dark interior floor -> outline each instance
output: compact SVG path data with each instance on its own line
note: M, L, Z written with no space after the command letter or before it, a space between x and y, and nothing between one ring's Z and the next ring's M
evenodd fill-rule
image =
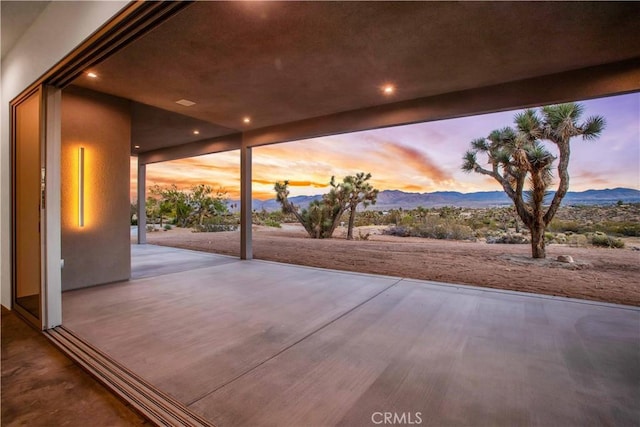
M39 318L39 309L40 295L36 294L22 297L18 297L16 302L23 308L34 316Z
M148 425L146 421L114 396L49 343L45 337L30 327L14 313L2 307L1 324L1 426L27 426L113 426Z

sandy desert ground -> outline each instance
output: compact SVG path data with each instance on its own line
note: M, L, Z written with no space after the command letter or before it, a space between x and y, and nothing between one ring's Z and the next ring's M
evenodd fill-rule
M319 240L308 238L301 226L294 224L283 224L282 228L253 226L253 258L288 263L334 269L378 274L553 295L622 304L640 306L640 250L640 239L629 239L625 249L580 248L554 244L547 246L547 260L534 260L530 258L530 247L526 245L487 244L483 242L470 242L409 238L382 235L379 228L363 227L353 235L372 233L367 240L344 240L344 230L337 230L334 238ZM188 229L176 229L147 233L148 243L238 256L240 249L240 232L195 233ZM555 261L559 255L571 255L575 262L571 264Z

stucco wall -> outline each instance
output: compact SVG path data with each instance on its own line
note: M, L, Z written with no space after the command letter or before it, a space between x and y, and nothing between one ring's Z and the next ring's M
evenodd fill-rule
M10 307L11 303L10 226L10 149L9 102L59 61L126 5L129 1L98 1L94 2L52 2L21 37L10 52L1 59L1 86L0 149L0 227L0 276L1 302L3 306Z
M62 291L128 279L130 275L129 173L130 165L130 138L131 132L130 101L75 87L68 87L62 94L61 206L62 256L64 263L62 274ZM78 206L79 202L78 153L80 147L84 147L84 224L80 227Z

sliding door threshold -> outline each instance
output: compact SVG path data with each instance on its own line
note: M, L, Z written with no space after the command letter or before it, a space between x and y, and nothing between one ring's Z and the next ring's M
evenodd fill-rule
M58 327L43 332L46 337L65 354L113 393L127 403L149 421L159 426L214 427L212 423L194 413L181 403L161 391L80 338L63 327Z

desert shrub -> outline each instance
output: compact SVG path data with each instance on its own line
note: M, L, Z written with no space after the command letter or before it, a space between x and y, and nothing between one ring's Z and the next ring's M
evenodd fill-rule
M362 231L360 230L358 230L358 240L365 240L365 241L369 240L369 238L371 234L367 232L368 233L362 233Z
M276 222L281 223L285 220L285 214L281 211L277 211L269 212L264 209L258 210L252 210L252 223L256 225L265 225L265 222L269 220Z
M618 233L625 236L636 237L640 237L640 223L633 223L629 222L631 223L622 223L618 225L618 228L617 233Z
M281 224L279 221L269 218L268 218L264 220L264 225L268 227L281 228Z
M472 228L468 226L460 224L454 224L450 230L449 239L458 240L475 240L475 234Z
M572 233L573 232L568 232L568 234L563 233L559 233L545 232L545 242L550 244L553 243L563 244L567 243L568 240L567 235L571 235Z
M515 233L506 233L495 236L491 236L486 238L486 243L493 244L526 244L531 242L526 237L521 234Z
M268 212L263 209L259 211L255 210L252 213L252 223L256 225L264 225L274 227L279 227L280 224L285 223L293 223L298 222L293 214L286 214L281 211ZM239 221L239 215L234 213L234 217L238 223ZM277 223L279 225L274 225Z
M611 234L634 237L640 237L640 223L636 222L614 222L608 221L597 225L595 228L597 231L601 231L606 234Z
M495 222L492 220L488 218L471 218L466 221L466 224L475 230L486 229L495 229Z
M400 222L399 225L408 226L410 227L411 226L416 222L415 218L411 215L409 214L405 214L400 218Z
M432 238L465 238L469 231L463 227L452 231L453 224L470 227L475 237L486 237L491 241L503 243L522 243L522 238L518 236L519 232L523 232L525 241L528 237L526 227L520 222L516 225L515 215L512 208L496 207L491 208L461 209L449 207L445 208L419 208L411 210L391 210L386 213L378 212L380 224L396 225L403 228L392 229L386 234L427 237ZM557 217L547 227L546 241L550 243L559 243L584 247L591 245L591 240L593 232L601 232L609 236L618 237L625 236L640 237L640 204L626 204L622 206L562 206ZM361 225L372 225L376 219L373 213L362 217ZM515 234L507 237L501 237L505 233L513 233L515 227Z
M356 213L355 222L355 227L374 225L381 225L385 224L386 217L382 212L378 211L370 210L365 211ZM348 218L345 220L348 221Z
M600 232L596 232L591 239L591 243L595 246L601 247L616 248L624 248L624 242L620 239L614 238L605 234Z
M402 226L391 226L381 232L386 235L387 235L403 237L408 237L411 235L408 227Z
M235 217L231 216L228 217L220 215L209 218L201 224L195 224L192 228L192 232L214 232L235 231L239 228Z
M205 224L199 225L195 225L192 229L193 232L214 232L235 231L238 229L238 225L226 224Z
M567 235L564 233L558 233L554 236L554 240L556 243L560 243L562 244L567 243Z
M392 235L403 237L416 237L451 240L473 240L477 237L473 229L467 225L461 224L455 221L444 220L435 216L434 218L428 218L421 223L410 225L393 226L383 231L383 234Z
M269 217L269 213L264 209L263 209L259 211L255 210L252 211L252 224L259 225L263 225L265 220Z
M453 207L447 206L443 206L445 207L440 208L438 214L442 219L451 218L456 219L460 217L462 210L462 208Z
M551 231L556 232L568 232L568 231L576 233L581 232L582 227L577 221L569 220L565 220L553 219L547 228Z
M287 215L280 210L276 211L270 212L267 219L281 223L285 221L287 216Z
M410 233L411 236L427 238L443 239L447 239L447 229L442 224L436 223L423 223L425 224L420 224L411 228Z
M172 226L168 224L165 224L167 225L163 225L165 226L163 227L165 231L168 231L172 229Z
M404 215L405 215L402 209L391 209L390 211L381 214L380 225L399 225Z
M570 246L575 247L583 247L587 246L588 240L586 236L581 234L568 234L567 232L567 239L566 243Z

